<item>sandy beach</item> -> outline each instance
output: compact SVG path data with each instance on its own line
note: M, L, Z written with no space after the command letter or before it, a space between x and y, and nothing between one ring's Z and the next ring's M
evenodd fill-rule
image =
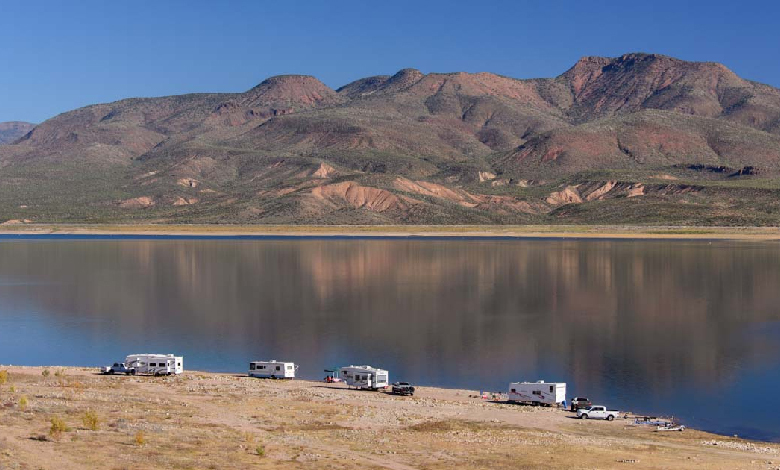
M701 227L679 226L602 226L574 225L529 225L525 226L469 225L400 225L396 226L378 225L333 226L289 225L180 225L154 224L140 225L0 224L0 235L124 235L157 236L305 236L340 237L348 236L369 237L492 237L525 238L596 239L679 239L763 241L780 240L780 227Z
M780 445L746 441L687 429L682 432L655 432L651 426L635 425L632 419L619 419L612 422L574 419L572 413L556 409L501 403L479 398L476 391L420 387L414 397L400 397L380 392L350 390L341 385L300 380L284 381L254 379L237 375L193 372L174 377L100 376L95 368L26 367L1 366L8 376L0 386L0 469L70 469L93 468L128 469L180 468L215 469L242 468L371 468L395 470L461 468L648 468L780 469Z

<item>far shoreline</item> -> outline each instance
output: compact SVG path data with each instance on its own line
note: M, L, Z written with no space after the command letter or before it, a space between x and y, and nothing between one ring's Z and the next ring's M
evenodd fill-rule
M516 225L512 226L484 225L321 225L240 225L94 224L24 224L0 225L0 237L7 239L76 237L93 238L186 239L260 239L264 238L299 239L396 239L494 239L498 240L527 239L558 240L662 240L739 241L780 241L780 227L713 227L691 226L650 226L628 225L621 226L563 225Z

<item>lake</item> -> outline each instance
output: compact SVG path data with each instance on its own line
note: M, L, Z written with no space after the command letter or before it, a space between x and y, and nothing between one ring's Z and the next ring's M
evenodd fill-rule
M134 352L171 352L185 356L185 369L244 373L250 360L276 359L298 362L302 378L321 379L326 368L363 363L389 369L391 378L426 385L505 391L509 381L567 381L569 398L579 395L619 409L675 416L692 427L757 439L780 441L780 412L775 404L780 396L780 243L680 241L471 239L303 239L267 238L228 239L7 238L0 241L0 364L97 366L112 363Z

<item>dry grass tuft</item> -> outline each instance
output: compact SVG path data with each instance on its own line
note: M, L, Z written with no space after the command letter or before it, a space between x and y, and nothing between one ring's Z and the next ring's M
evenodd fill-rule
M69 432L71 429L62 419L57 416L55 416L50 419L51 425L49 432L49 436L56 440L59 440L63 432Z
M88 429L92 431L97 431L99 428L99 420L98 416L96 412L92 410L88 410L82 418L83 425Z

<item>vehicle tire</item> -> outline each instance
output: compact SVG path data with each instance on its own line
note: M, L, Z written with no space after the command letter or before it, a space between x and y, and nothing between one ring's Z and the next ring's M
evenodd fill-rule
M136 375L136 371L134 369L130 371L129 374L134 376Z
M608 421L612 421L614 420L614 416L612 415L608 415L607 419Z
M115 373L116 372L112 369L113 370L109 370L108 374L110 375L114 375Z
M586 414L582 414L581 417L581 419L588 419L588 415Z

